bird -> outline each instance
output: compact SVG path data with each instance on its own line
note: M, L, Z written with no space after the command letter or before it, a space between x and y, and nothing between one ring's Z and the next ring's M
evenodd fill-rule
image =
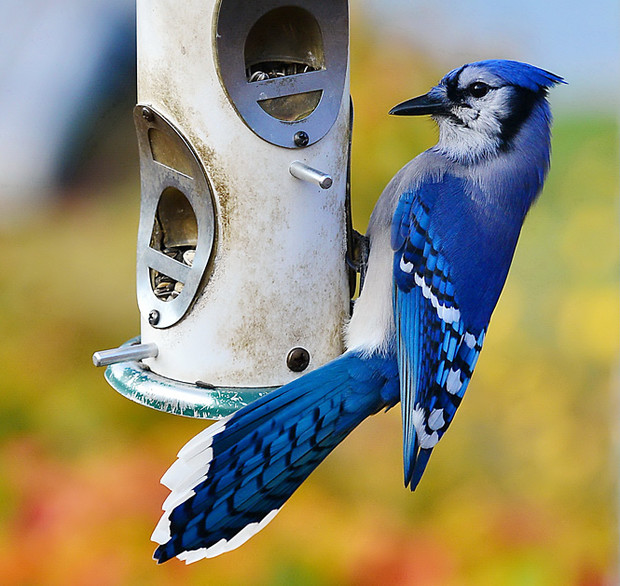
M180 450L177 459L160 480L170 491L151 539L158 544L154 557L160 564L174 557L189 563L233 550L264 528L322 460L367 417L402 404L404 486L416 490L434 449L451 424L473 374L493 312L505 282L524 219L541 190L550 164L551 114L547 90L566 81L550 72L519 61L492 59L470 63L449 72L427 94L400 103L388 112L396 116L430 115L438 127L438 142L405 165L388 183L371 214L366 235L370 244L364 283L346 328L345 353L207 427Z

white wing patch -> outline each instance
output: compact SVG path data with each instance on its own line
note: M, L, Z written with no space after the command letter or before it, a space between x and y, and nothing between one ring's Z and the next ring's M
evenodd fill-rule
M445 424L444 413L444 409L434 409L429 416L428 421L428 425L430 429L436 431L441 429Z
M461 389L462 385L461 377L461 373L460 369L455 370L451 369L447 377L445 387L447 392L451 394L456 394Z
M464 336L464 340L467 346L471 349L473 349L476 344L476 337L472 334L468 332L466 332Z
M419 407L414 410L412 416L413 424L414 424L417 436L419 447L425 449L430 449L435 447L439 440L439 435L437 431L435 431L431 434L427 434L424 422L424 408Z
M414 281L420 288L421 286L423 296L428 299L436 310L439 318L448 324L459 321L460 319L460 311L455 307L450 307L443 305L433 293L429 285L428 285L423 277L416 273L414 276Z
M412 272L414 266L413 263L405 261L404 259L404 255L402 255L400 261L399 266L402 271L408 274Z

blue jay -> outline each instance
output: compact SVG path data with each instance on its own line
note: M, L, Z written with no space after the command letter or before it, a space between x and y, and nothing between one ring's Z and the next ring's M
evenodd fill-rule
M267 395L204 430L183 447L161 482L172 491L163 505L164 513L151 538L159 544L154 557L161 563L175 556L189 563L235 549L264 527L321 461L364 419L401 401L405 486L416 489L432 452L448 428L462 400L482 347L487 327L505 281L524 218L541 189L549 166L551 113L546 97L549 87L564 81L558 76L528 64L501 59L471 63L450 72L425 95L400 103L389 112L395 115L431 115L439 127L439 142L404 166L388 184L373 210L367 232L370 248L365 281L346 331L347 351L337 359Z

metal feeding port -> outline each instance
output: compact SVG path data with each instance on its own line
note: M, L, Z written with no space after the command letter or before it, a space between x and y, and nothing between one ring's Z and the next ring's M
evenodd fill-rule
M320 28L315 18L306 10L296 7L287 6L271 10L261 17L252 27L245 42L244 53L247 80L251 83L303 74L324 69L324 58L323 41ZM295 121L304 119L312 113L319 104L322 94L321 89L310 92L305 92L261 100L257 102L267 114L284 121Z
M260 137L273 144L289 148L306 147L318 141L330 130L339 113L346 79L348 44L348 4L340 0L329 2L298 0L295 7L282 0L249 3L242 0L222 0L217 17L217 51L219 75L230 99L244 122ZM301 131L308 139L303 141L295 138Z
M168 327L179 321L186 313L196 295L215 243L215 218L210 186L203 168L189 144L176 128L151 107L137 106L134 115L140 152L142 192L142 205L138 238L137 282L138 303L141 313L148 316L149 325L159 328Z

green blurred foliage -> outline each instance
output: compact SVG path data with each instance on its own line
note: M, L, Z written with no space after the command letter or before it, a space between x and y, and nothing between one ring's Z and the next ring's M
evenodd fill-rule
M436 451L417 493L403 489L399 409L367 421L319 468L266 530L235 552L187 567L175 560L160 567L151 560L150 535L166 492L158 480L182 444L205 426L203 422L172 417L133 404L111 390L89 360L93 350L116 346L139 332L133 288L139 200L135 178L113 188L106 184L50 207L0 234L0 324L0 388L0 573L2 584L97 585L171 584L274 585L488 585L607 584L616 577L616 464L618 324L618 129L616 119L560 113L555 124L553 165L545 191L528 219L473 382L455 423ZM431 120L387 118L387 109L402 100L425 91L440 75L428 60L402 46L371 41L358 22L352 47L352 89L356 111L353 154L354 224L362 231L379 192L399 167L434 141L435 131Z

